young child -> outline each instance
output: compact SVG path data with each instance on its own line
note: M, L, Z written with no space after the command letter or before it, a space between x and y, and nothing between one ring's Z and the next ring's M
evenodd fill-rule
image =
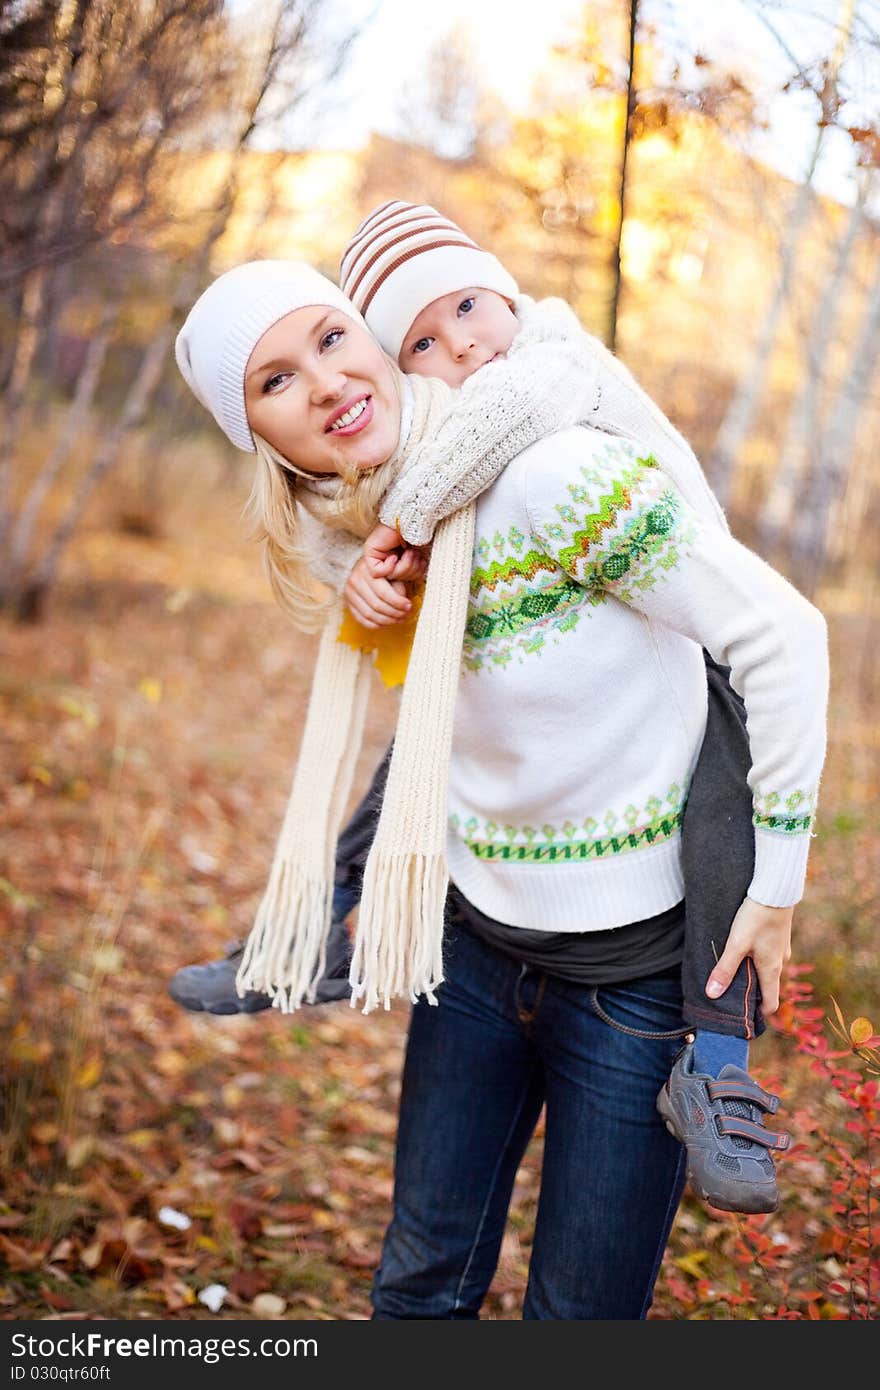
M503 267L433 209L389 203L370 215L353 236L342 262L342 285L380 342L404 370L460 386L491 362L491 408L476 423L466 410L467 395L391 487L379 512L386 526L374 532L344 586L348 608L365 629L386 628L408 612L396 547L428 543L437 522L487 488L508 461L541 436L582 421L650 446L662 469L703 516L725 530L727 525L692 452L622 366L557 301L535 306L523 297ZM719 667L706 655L709 708L705 739L685 806L674 805L614 830L619 841L664 835L666 822L681 826L685 888L684 955L685 1020L696 1036L683 1050L657 1103L672 1132L688 1147L689 1174L696 1189L715 1204L735 1210L772 1210L778 1200L770 1149L787 1143L759 1123L778 1103L747 1076L747 1039L764 1030L759 997L760 940L788 938L792 905L773 905L772 897L796 900L803 876L812 806L760 807L754 812L746 778L750 763L742 702ZM580 933L530 932L472 913L467 925L494 948L563 978L578 980ZM353 906L380 799L387 758L339 843L336 918ZM187 967L172 980L171 993L188 1007L228 1006L236 958L231 956L221 982L217 966ZM501 604L494 612L472 614L465 661L510 660L510 645L491 640L511 619ZM753 880L755 829L788 840L788 885L776 879ZM629 941L649 970L661 939L669 947L671 914L660 914ZM332 939L337 974L321 981L316 1002L347 995L345 938L339 929ZM548 594L542 641L554 641L565 620L565 595ZM477 429L481 463L461 474L459 439L472 440ZM778 980L760 979L768 1013L778 1005ZM237 1005L250 1010L268 1005L268 998L250 990Z

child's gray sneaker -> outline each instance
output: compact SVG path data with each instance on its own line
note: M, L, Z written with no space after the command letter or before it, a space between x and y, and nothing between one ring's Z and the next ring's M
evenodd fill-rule
M723 1067L717 1078L693 1072L693 1042L689 1043L678 1053L669 1079L657 1097L657 1108L670 1132L687 1148L687 1176L697 1195L719 1209L747 1213L774 1212L779 1202L775 1166L770 1152L787 1150L791 1141L788 1133L768 1131L762 1124L763 1114L776 1114L779 1098L764 1090L742 1069L730 1063Z
M244 948L242 942L234 941L227 946L223 958L203 964L195 964L182 967L172 976L168 984L168 992L175 1001L187 1010L208 1012L216 1015L249 1014L270 1008L273 1002L268 994L250 990L243 996L238 995L235 983ZM316 1004L333 1002L350 997L351 989L348 977L352 951L350 939L344 921L333 920L328 936L325 972L316 986Z

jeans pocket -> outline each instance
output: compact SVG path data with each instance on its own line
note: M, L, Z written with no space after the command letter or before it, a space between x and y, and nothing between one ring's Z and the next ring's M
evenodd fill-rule
M639 1027L635 1026L635 1021L660 1023L664 1014L668 1017L675 1014L681 1017L680 1004L674 1004L672 1000L653 997L648 993L649 981L623 986L606 986L603 991L604 1003L600 999L600 986L592 987L589 992L589 999L592 1010L604 1022L614 1029L630 1036L653 1040L668 1040L683 1037L692 1031L692 1026L686 1025L667 1029ZM616 1007L617 1012L633 1019L631 1023L612 1017L607 1008Z

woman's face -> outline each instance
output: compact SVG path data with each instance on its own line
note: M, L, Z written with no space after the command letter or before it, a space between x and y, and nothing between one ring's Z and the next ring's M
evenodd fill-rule
M377 343L363 327L337 309L319 305L302 308L287 314L263 334L252 353L245 371L245 401L249 426L296 466L313 473L350 475L353 469L366 472L387 461L398 445L401 410L391 367Z

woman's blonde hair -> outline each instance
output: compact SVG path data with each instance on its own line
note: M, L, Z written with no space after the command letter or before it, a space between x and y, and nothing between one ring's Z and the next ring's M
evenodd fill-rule
M300 470L266 440L255 433L256 467L251 491L243 511L253 538L262 544L264 568L276 601L302 631L313 632L320 629L333 598L327 587L315 578L315 556L304 540L301 513L302 508L324 526L364 539L377 523L380 500L398 472L397 450L389 460L370 470L353 470L340 476L336 489L318 490L314 485L317 478Z

